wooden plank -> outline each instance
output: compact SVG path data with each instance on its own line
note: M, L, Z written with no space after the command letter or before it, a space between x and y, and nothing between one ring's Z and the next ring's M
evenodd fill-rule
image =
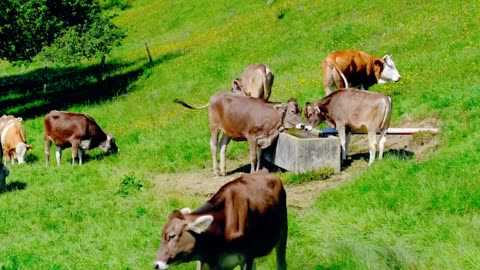
M435 128L389 128L387 131L387 135L411 135L418 132L426 132L439 133L441 129ZM315 135L316 136L335 135L339 132L334 128L324 128L321 130L315 129L308 131L310 133ZM360 133L354 132L351 134L366 134L364 133ZM377 134L381 133L380 132L377 128Z

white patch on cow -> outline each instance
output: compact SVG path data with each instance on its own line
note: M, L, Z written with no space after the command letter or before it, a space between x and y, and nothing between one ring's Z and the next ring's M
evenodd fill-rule
M296 125L295 128L298 129L302 130L307 127L302 123L300 123Z
M157 269L163 270L168 269L168 264L164 263L166 262L160 261L156 261L154 265L156 270Z
M6 138L6 134L7 134L9 129L15 124L15 120L9 120L7 123L7 124L4 128L1 134L1 138L2 146L3 148L3 142L4 142Z
M87 139L89 140L81 140L80 145L79 143L79 148L86 150L89 150L90 148L91 143L91 139Z
M399 81L401 77L397 69L396 68L395 64L389 55L385 55L383 58L384 62L384 68L382 72L378 81L379 84L391 82L395 82Z
M22 142L21 142L17 144L16 149L16 157L18 161L19 164L21 164L25 163L25 156L28 149L28 145ZM13 160L12 158L12 162L13 164Z
M186 207L184 208L183 208L179 211L183 214L190 214L192 212L190 208Z

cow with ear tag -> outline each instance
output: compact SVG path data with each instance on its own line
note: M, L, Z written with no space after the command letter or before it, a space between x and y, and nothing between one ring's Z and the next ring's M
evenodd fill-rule
M286 193L279 177L263 169L252 174L245 174L223 185L208 202L193 212L186 208L172 212L162 230L161 243L154 265L154 269L166 269L170 266L192 261L199 261L197 269L231 270L240 265L241 269L250 270L254 269L254 259L269 254L274 247L276 250L277 270L285 270L287 266L285 257L288 229L286 198Z

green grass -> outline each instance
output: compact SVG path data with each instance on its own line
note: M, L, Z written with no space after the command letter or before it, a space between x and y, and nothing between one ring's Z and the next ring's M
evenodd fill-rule
M175 97L196 105L205 104L215 91L229 88L231 80L240 75L245 66L254 62L267 63L276 74L271 100L284 101L293 96L302 104L321 98L324 94L321 79L321 61L331 50L360 49L379 56L392 53L403 79L399 83L374 86L370 89L390 95L393 100L392 126L433 117L441 122L440 146L423 161L391 155L358 173L348 185L320 194L311 209L289 209L289 233L287 259L290 269L480 269L480 263L480 191L480 146L480 76L480 31L480 6L474 1L439 2L371 1L274 1L270 6L264 1L132 1L132 7L119 12L115 22L128 29L128 39L107 58L106 77L103 82L96 82L97 62L67 68L49 67L47 92L43 92L44 68L40 62L28 67L15 67L0 62L0 112L23 116L29 142L35 147L28 157L28 166L11 166L6 189L0 192L0 269L146 269L151 267L159 244L161 227L171 210L201 204L206 198L181 196L181 191L162 189L162 183L153 180L157 174L190 171L211 166L207 111L190 111L172 103ZM104 157L99 150L90 151L88 161L82 166L70 166L70 150L64 151L62 167L45 167L43 148L43 115L50 109L80 111L92 115L103 128L115 135L122 154ZM231 142L227 157L248 160L248 150L245 143ZM286 174L282 176L288 185L309 181L317 176ZM257 269L274 269L274 259L273 255L258 260ZM150 67L144 47L147 41L155 62ZM428 133L413 138L419 143L429 141ZM174 269L193 269L190 264Z

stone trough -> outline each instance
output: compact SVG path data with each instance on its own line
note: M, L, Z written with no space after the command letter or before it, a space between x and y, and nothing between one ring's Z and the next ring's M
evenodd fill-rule
M289 129L280 134L277 141L268 148L262 151L263 158L269 162L285 170L296 173L302 173L326 167L332 168L336 174L341 170L341 164L340 153L341 149L338 137L332 136L322 137L303 130L293 129Z

